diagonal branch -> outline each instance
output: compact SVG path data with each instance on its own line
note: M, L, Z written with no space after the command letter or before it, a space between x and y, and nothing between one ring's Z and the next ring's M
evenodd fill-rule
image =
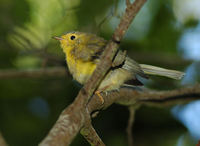
M120 22L120 23L115 31L113 35L113 38L114 42L118 42L119 43L122 39L124 35L128 29L128 28L130 25L132 21L135 17L136 15L139 11L146 1L147 0L135 0L134 3L131 3L130 0L126 0L126 4L127 6L124 14Z
M94 128L93 127L91 121L90 114L87 108L86 112L87 110L87 117L85 117L86 119L83 127L80 131L80 132L85 139L91 144L89 145L96 146L105 146L105 145L101 139L98 135Z
M92 122L85 124L86 126L81 129L81 133L84 137L90 144L90 145L95 146L105 146L105 145L101 139L96 132L91 123Z
M118 27L115 31L111 39L106 46L104 53L102 54L100 63L95 70L93 74L89 80L80 91L74 102L63 111L58 120L47 136L42 142L40 145L44 145L46 146L51 145L55 145L55 141L60 143L57 144L61 146L64 145L69 145L72 141L76 135L83 126L85 122L86 106L90 98L96 89L107 72L108 71L112 64L112 60L116 53L120 42L131 23L134 17L138 12L145 2L147 0L137 0L129 7L127 7ZM72 127L69 123L73 123ZM65 120L62 120L64 116Z

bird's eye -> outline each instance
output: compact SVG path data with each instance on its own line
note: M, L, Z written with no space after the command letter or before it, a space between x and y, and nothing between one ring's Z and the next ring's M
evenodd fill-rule
M76 38L73 34L70 38L72 40L74 40Z

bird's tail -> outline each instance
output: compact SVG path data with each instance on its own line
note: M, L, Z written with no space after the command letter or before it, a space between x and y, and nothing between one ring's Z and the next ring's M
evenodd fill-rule
M179 80L186 74L184 73L179 71L166 69L164 68L162 68L150 65L142 64L140 64L141 68L144 72L145 74L154 75L163 76L178 80Z

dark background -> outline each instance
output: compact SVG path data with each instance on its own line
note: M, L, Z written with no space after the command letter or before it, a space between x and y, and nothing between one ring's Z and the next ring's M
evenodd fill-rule
M66 66L64 54L63 54L58 42L50 38L73 30L95 33L109 40L123 13L125 6L125 0L100 0L96 1L92 0L7 0L0 0L0 71L8 69L34 69L59 66ZM167 1L148 0L148 1L137 16L127 33L121 45L121 49L128 50L128 55L132 58L141 63L150 64L183 71L187 73L183 80L177 81L161 77L151 77L150 81L145 81L146 87L158 90L166 90L178 88L185 86L191 86L198 82L200 78L200 20L200 12L198 7L200 4L199 0L165 0ZM53 77L0 79L0 129L3 135L10 146L32 146L36 145L43 139L55 122L62 110L72 102L78 93L80 86L66 73L66 77ZM136 114L136 118L133 130L135 146L188 146L196 144L198 139L200 139L200 102L196 101L188 104L165 108L145 107L140 108ZM93 120L93 124L100 136L107 145L112 146L122 146L127 145L126 132L125 133L128 117L128 111L127 107L117 105L113 105L106 110L102 112ZM89 145L79 134L72 144L73 146L84 145Z

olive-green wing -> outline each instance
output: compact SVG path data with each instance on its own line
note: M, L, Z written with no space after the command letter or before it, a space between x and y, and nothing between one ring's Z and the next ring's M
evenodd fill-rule
M98 59L99 59L100 55L101 55L105 48L105 46L107 42L107 41L102 38L95 35L90 35L92 36L87 36L85 44L81 45L82 46L77 47L75 53L76 59L80 59L84 61L92 61Z

